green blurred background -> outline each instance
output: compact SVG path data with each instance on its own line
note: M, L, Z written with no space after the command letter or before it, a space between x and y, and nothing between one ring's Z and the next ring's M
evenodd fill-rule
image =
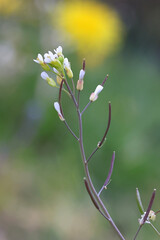
M90 163L90 170L92 178L97 190L102 186L108 172L112 151L116 150L116 160L111 182L107 191L103 192L102 197L112 217L127 239L132 239L138 227L138 219L140 215L136 206L135 189L139 187L144 205L147 207L153 188L157 188L157 193L153 208L156 211L160 209L160 113L159 109L160 97L160 70L159 66L160 54L160 1L140 0L84 1L14 0L11 4L10 0L0 0L0 51L1 55L0 70L0 240L63 240L73 240L118 239L111 227L98 213L92 204L86 192L83 181L84 173L78 145L58 117L53 107L53 103L58 97L58 90L50 87L40 78L41 71L40 66L33 62L39 52L43 54L48 51L62 45L64 55L70 59L76 83L82 63L82 58L86 56L86 64L85 87L81 97L81 109L88 101L88 97L98 84L102 82L105 76L109 73L109 79L99 98L86 112L83 119L85 148L87 156L91 153L102 136L106 127L108 112L108 101L112 101L112 118L111 127L106 141L102 149L95 155ZM63 95L63 103L66 119L77 133L77 125L72 103ZM141 231L138 239L158 239L151 227L147 225ZM158 228L160 224L160 215L154 224Z

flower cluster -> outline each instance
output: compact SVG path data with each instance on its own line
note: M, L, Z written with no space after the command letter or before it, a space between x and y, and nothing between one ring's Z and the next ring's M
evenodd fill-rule
M66 72L68 77L72 79L73 75L70 64L67 58L64 58L64 56L62 53L62 48L60 45L58 48L53 51L56 53L54 53L50 51L49 52L44 54L44 59L43 56L40 54L38 54L37 59L34 59L35 62L39 64L40 64L43 69L43 70L52 72L56 74L57 76L57 82L60 86L60 84L62 80L64 76L65 78L65 74L64 69ZM54 79L50 78L46 72L43 72L41 75L44 80L47 80L48 84L49 84L52 86L56 86L56 85L55 81L53 85L53 83ZM51 83L52 81L52 84L49 83ZM48 81L49 79L49 82Z
M68 78L72 79L73 88L75 88L75 86L73 80L73 74L70 63L67 57L66 59L63 54L63 50L61 46L58 46L54 51L54 53L50 51L49 52L44 54L44 57L39 53L36 59L32 59L41 66L44 71L41 74L42 79L44 79L49 85L53 87L60 88L61 86L61 90L65 91L66 92L70 95L70 94L61 84L63 85L62 81L66 81L66 76L67 74ZM77 91L79 92L83 90L85 71L85 60L83 60L83 66L79 73L79 77L76 86ZM102 85L98 85L93 93L91 93L89 98L90 102L90 103L96 101L100 92L104 89ZM59 117L62 121L66 121L65 120L62 113L61 112L60 106L58 102L55 102L54 105L55 108L58 113ZM56 81L54 81L52 77L49 76L47 72L54 73L56 76Z
M156 215L154 211L152 210L150 210L149 214L146 221L145 222L146 223L150 224L150 220L155 221L156 219ZM139 224L142 225L144 224L144 216L145 218L146 212L145 212L140 216L142 217L138 219Z
M85 171L84 183L87 191L94 205L103 217L109 221L117 233L121 240L125 240L122 234L116 226L107 209L103 203L100 195L102 194L103 190L108 188L108 186L111 181L111 177L113 170L115 159L115 151L113 151L110 167L107 177L99 191L96 190L91 179L88 166L89 162L95 153L102 147L108 133L110 127L111 119L111 102L109 102L108 121L105 132L95 148L87 158L84 149L83 135L83 131L82 116L88 107L96 101L100 93L103 89L105 83L108 78L108 74L105 78L102 83L97 86L94 91L89 95L89 101L81 112L80 105L80 96L84 86L85 68L85 59L83 62L82 69L80 69L79 76L76 86L73 80L73 73L68 59L64 57L61 45L52 54L51 50L44 54L44 59L41 54L38 54L37 59L33 60L37 63L41 65L44 70L41 74L41 76L50 86L59 88L59 96L58 101L54 102L54 107L57 112L59 117L61 121L63 121L69 131L78 142L79 144L83 163ZM146 211L144 211L140 195L138 188L136 188L136 193L137 203L141 216L138 220L139 224L139 227L135 235L134 240L136 239L141 229L144 224L149 224L154 230L160 237L160 233L151 222L156 220L156 216L160 211L160 210L155 212L151 209L155 198L156 190L155 188L152 194ZM75 108L77 113L78 118L78 122L79 134L75 134L68 124L65 118L63 113L62 96L62 91L67 92L73 102ZM46 71L52 72L56 74L57 78L57 83L50 77ZM72 80L67 82L67 75ZM70 86L72 83L72 87Z

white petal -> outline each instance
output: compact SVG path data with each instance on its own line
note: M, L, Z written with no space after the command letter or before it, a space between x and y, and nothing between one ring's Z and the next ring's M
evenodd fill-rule
M46 57L44 60L45 63L51 63L51 61L52 61L50 57Z
M60 114L61 116L60 107L60 106L58 102L55 102L54 105L55 110L59 113L57 114Z
M37 58L42 62L43 62L43 58L41 54L40 55L39 53Z
M64 68L70 68L70 64L67 57L66 59L65 57L64 62Z
M45 80L50 77L48 75L46 72L42 72L41 75L41 77Z
M82 69L81 68L79 75L79 80L83 80L85 73L86 72Z
M57 69L53 68L53 71L58 74L59 73Z
M95 90L94 92L96 96L97 95L103 90L103 86L102 85L98 85Z
M97 100L98 96L99 95L94 94L96 93L94 91L90 96L89 100L92 101L92 102Z
M50 51L48 51L49 55L49 56L53 61L55 58L57 56Z
M48 52L47 54L46 52L44 55L44 58L48 58L49 56Z
M39 64L40 63L39 60L35 59L33 59L33 61Z
M58 55L62 54L62 47L60 46L58 46L56 50L53 51Z

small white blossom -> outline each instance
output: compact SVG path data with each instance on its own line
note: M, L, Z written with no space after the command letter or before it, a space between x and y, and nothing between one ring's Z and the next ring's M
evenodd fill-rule
M86 72L82 69L81 68L79 75L79 80L83 80L85 73Z
M37 59L33 59L36 63L41 64L43 64L44 63L43 58L41 54L38 54Z
M143 224L143 220L146 213L145 211L143 215L142 214L140 219L138 219L139 224L142 225ZM144 222L150 224L149 218L147 216L147 220Z
M91 94L89 99L91 100L89 101L96 101L100 92L103 90L103 86L102 85L98 85L93 93Z
M70 68L70 64L68 60L68 58L64 58L64 67L65 69L69 69Z
M61 121L64 121L65 120L61 112L59 103L57 102L55 102L54 105L54 107L58 114Z
M65 57L64 62L64 68L66 71L69 78L72 78L73 77L73 73L71 69L70 64L67 57L66 59Z
M148 216L149 220L155 221L156 219L156 215L154 211L152 210L151 209Z
M57 54L54 54L50 51L47 52L49 53L45 53L44 56L44 61L45 63L49 63L54 62L57 57Z
M54 49L54 51L57 55L58 56L63 56L62 51L62 47L60 46L56 49Z
M49 76L46 72L42 72L41 75L41 77L45 80L46 80L50 77Z

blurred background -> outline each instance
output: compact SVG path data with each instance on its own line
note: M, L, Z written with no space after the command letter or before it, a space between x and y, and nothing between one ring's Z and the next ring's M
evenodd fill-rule
M41 69L39 65L33 62L38 53L42 54L61 45L65 56L69 58L76 83L82 64L82 59L86 57L86 71L84 89L81 95L81 110L87 104L89 95L108 73L109 78L99 98L85 113L83 118L85 151L88 157L102 136L106 127L108 115L108 101L112 102L112 118L111 127L106 141L101 150L97 152L90 163L90 170L92 178L97 190L101 188L107 175L113 150L116 150L116 160L111 182L107 191L102 193L102 197L112 217L127 239L132 239L138 228L138 219L140 215L136 205L135 188L139 187L144 207L148 206L152 191L155 187L158 192L152 209L156 211L160 209L160 84L160 33L159 29L160 19L160 0L119 0L93 1L19 0L0 0L0 53L1 57L0 66L0 240L45 240L73 240L118 239L108 222L99 215L90 200L86 192L83 181L84 173L78 145L58 117L53 107L53 103L58 97L58 90L50 87L40 78ZM78 134L76 119L71 101L64 94L63 103L66 118L74 131ZM139 239L158 239L152 228L146 224L139 235ZM160 226L160 216L157 215L156 228Z

